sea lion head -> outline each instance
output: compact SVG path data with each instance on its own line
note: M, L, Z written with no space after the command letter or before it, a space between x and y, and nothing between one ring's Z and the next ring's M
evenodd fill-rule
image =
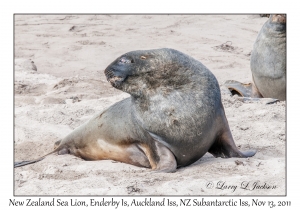
M271 14L270 20L271 18L271 22L285 24L286 22L286 15L284 14L273 14L272 16Z
M286 15L284 14L272 14L271 16L270 14L269 21L268 19L267 23L271 29L277 32L284 33L286 32Z
M156 90L159 88L177 88L188 82L188 75L184 75L187 70L188 72L187 56L173 49L163 48L163 49L131 51L120 56L107 67L104 71L107 79L113 87L128 93L134 96L145 94Z

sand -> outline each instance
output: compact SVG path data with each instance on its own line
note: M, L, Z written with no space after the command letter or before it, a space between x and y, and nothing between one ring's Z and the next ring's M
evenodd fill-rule
M71 155L62 155L52 154L40 162L14 169L14 195L191 195L286 195L286 149L285 125L286 121L286 102L266 105L265 101L242 102L236 96L231 97L223 85L225 81L230 79L246 82L251 82L250 57L253 44L260 29L267 18L256 15L15 15L15 121L14 156L16 161L36 158L51 151L55 142L59 140L97 113L129 95L113 88L106 80L103 71L115 58L128 51L168 47L181 51L199 60L213 72L219 81L222 93L222 100L235 143L241 150L256 149L258 153L253 157L245 159L237 158L223 159L214 157L208 153L192 165L179 169L174 173L152 173L147 169L109 160L97 161L85 161ZM218 47L225 43L230 47L223 49ZM246 189L240 188L247 185ZM253 189L255 182L257 187Z

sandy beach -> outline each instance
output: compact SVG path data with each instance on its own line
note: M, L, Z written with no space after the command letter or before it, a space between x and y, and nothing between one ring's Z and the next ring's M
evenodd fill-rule
M244 159L240 158L214 158L209 152L192 165L178 169L175 173L150 173L151 169L142 168L110 160L86 161L74 156L52 154L40 162L14 169L14 195L192 195L286 195L286 189L286 102L282 101L274 104L266 105L266 100L242 102L237 96L230 96L224 86L225 80L235 80L243 82L251 82L250 60L251 51L258 32L268 18L257 15L15 15L15 52L15 69L14 76L15 98L14 157L16 161L32 159L39 157L53 150L54 143L67 135L73 130L96 114L120 100L130 96L114 88L107 81L103 71L113 61L119 56L129 51L162 48L173 48L191 56L204 64L217 77L222 93L222 100L234 140L240 150L257 149L257 154L253 157ZM206 187L212 182L213 187ZM227 48L219 47L226 44Z

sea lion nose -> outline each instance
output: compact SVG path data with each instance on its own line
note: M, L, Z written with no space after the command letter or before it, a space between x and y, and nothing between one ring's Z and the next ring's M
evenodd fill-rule
M109 79L113 77L127 77L130 70L130 68L129 64L133 62L133 59L126 57L121 57L111 64L104 70L105 76Z
M105 75L107 79L108 80L114 77L119 77L126 78L128 74L127 74L128 72L126 71L128 71L126 67L122 66L111 66L107 67L104 71Z
M112 68L106 68L104 72L107 79L108 80L111 78L115 76L114 72Z

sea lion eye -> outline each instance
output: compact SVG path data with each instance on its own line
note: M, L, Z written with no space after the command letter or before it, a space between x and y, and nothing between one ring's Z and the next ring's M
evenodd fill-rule
M145 60L147 58L144 56L139 57L143 60Z
M119 62L122 63L133 63L132 60L128 59L124 57L120 58Z

